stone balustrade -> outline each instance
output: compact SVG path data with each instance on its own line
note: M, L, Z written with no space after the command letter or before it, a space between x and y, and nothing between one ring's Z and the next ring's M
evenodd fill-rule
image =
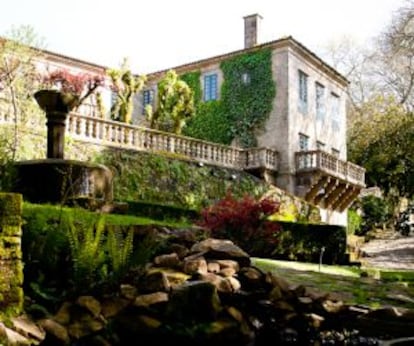
M75 111L68 115L66 129L73 139L90 143L140 151L168 153L184 159L190 159L201 163L237 169L246 169L263 168L273 171L278 171L278 152L267 148L256 148L242 149L164 132L142 127L80 114ZM359 186L365 186L365 169L350 162L341 160L333 155L323 151L316 150L296 153L296 168L297 172L319 170ZM0 112L0 123L13 123L13 117L7 116L8 112Z
M249 169L262 167L274 171L278 171L278 152L265 148L258 148L244 149L213 143L192 138L173 134L133 125L129 125L121 122L106 120L98 118L85 116L73 112L68 116L67 123L67 131L75 140L86 141L86 142L140 151L167 153L202 163L237 169Z
M296 170L299 172L319 170L335 177L359 186L365 187L365 169L350 162L344 161L339 159L333 155L320 150L316 150L314 151L305 151L296 153Z

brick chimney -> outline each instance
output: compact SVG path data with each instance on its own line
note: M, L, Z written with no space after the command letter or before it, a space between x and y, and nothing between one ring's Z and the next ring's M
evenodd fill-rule
M244 21L244 35L245 49L250 48L257 45L258 43L258 36L259 26L261 19L264 19L258 14L254 14L247 16L243 17Z

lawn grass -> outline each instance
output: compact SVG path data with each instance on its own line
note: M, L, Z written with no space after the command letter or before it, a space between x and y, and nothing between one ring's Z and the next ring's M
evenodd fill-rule
M319 264L286 261L258 258L252 258L252 264L264 271L273 273L283 277L293 285L303 285L311 289L332 294L336 297L340 298L345 304L362 305L372 308L377 308L389 306L414 309L414 271L383 271L379 269L371 269L367 276L364 268L355 267L322 265L319 268ZM378 274L373 275L374 272Z
M143 225L157 225L169 227L189 227L191 224L184 221L168 220L155 220L151 218L130 215L102 213L87 210L82 208L70 207L48 204L35 204L27 202L23 202L23 218L26 215L36 213L45 215L45 217L57 217L65 213L71 214L74 218L85 219L96 218L101 215L105 217L106 224L116 226Z
M333 293L349 304L361 304L375 308L383 306L396 306L414 308L414 271L406 271L384 270L376 268L365 268L354 266L343 266L278 260L259 258L252 258L252 264L267 272L271 272L284 277L294 285L303 285L319 291ZM55 218L64 213L71 213L74 218L86 218L97 217L99 213L89 211L85 209L44 204L40 205L25 202L23 206L23 218L31 214L42 215L38 222L44 222L50 218ZM107 224L123 226L134 225L157 225L169 227L189 227L192 223L179 222L172 220L159 220L138 216L114 214L104 214Z
M291 269L302 271L309 271L322 273L326 274L347 276L350 277L360 277L361 272L360 268L356 267L339 266L322 264L308 263L292 261L285 261L268 259L258 258L253 258L253 263L263 269L272 271L275 267Z

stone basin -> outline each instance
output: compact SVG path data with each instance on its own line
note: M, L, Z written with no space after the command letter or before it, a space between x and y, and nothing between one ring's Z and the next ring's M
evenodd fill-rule
M93 163L74 160L58 159L50 159L45 159L21 161L14 163L15 171L15 176L12 191L22 193L24 200L34 203L69 204L79 199L88 199L105 203L113 201L113 173L109 168L103 165Z

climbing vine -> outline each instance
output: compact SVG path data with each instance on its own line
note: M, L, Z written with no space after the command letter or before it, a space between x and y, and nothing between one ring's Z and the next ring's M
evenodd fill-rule
M180 79L184 81L190 88L193 91L194 105L197 106L201 100L201 91L200 78L201 74L199 70L194 72L189 72L184 74L180 76Z
M272 109L272 102L275 96L275 85L272 78L271 61L271 50L263 50L237 56L221 63L221 68L224 75L224 82L221 90L223 110L226 115L227 121L229 121L232 134L237 139L242 147L253 147L257 145L256 141L255 130L260 128L268 117Z
M223 144L229 144L236 139L241 147L253 147L257 145L256 139L257 131L263 126L271 111L276 89L272 76L271 61L271 50L263 50L239 55L222 62L220 66L223 72L224 81L221 88L221 100L217 100L205 102L196 102L196 115L183 130L186 135ZM188 73L182 76L197 96L197 101L201 100L200 71Z

